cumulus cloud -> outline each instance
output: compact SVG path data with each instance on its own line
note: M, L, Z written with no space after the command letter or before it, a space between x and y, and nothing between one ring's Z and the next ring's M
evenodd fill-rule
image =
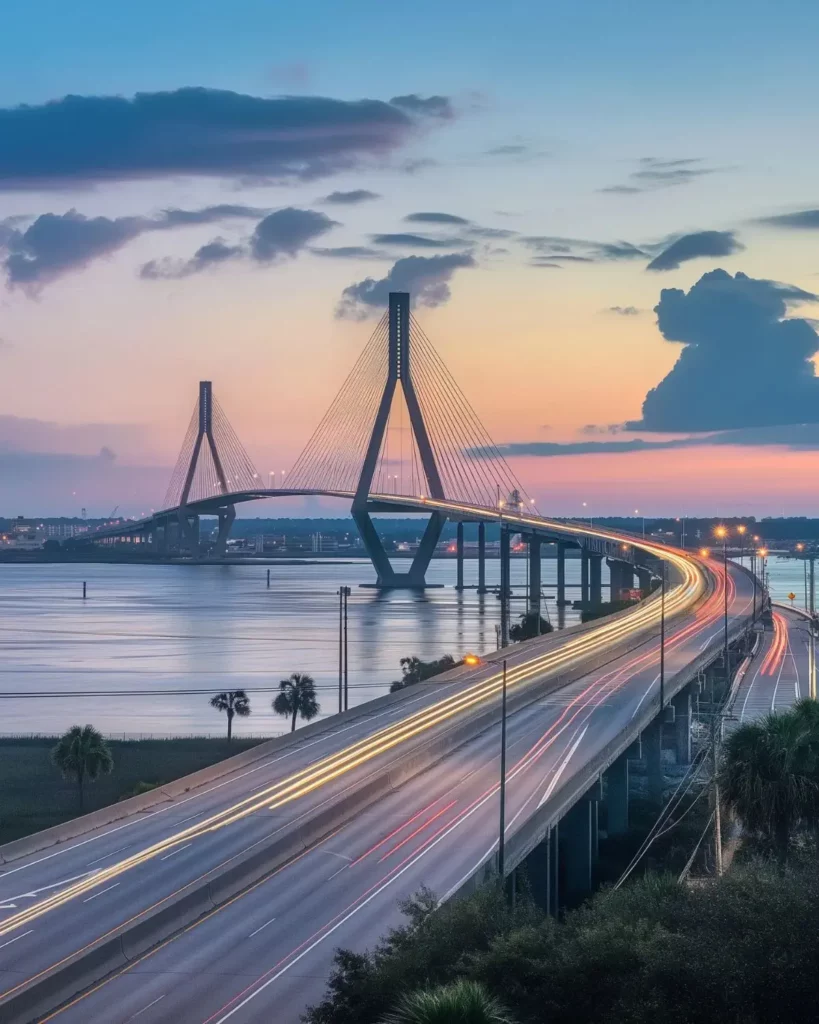
M383 245L418 248L434 248L438 249L451 248L467 244L463 238L440 238L412 233L384 233L371 236L373 241L376 245Z
M171 258L157 259L149 261L141 267L140 274L142 278L151 280L170 279L180 279L188 277L242 255L244 251L242 245L229 245L221 239L214 239L197 250L190 260L179 260Z
M665 271L678 268L683 262L702 257L722 257L731 255L744 250L744 246L736 239L734 232L709 230L683 235L675 240L649 263L646 269L652 271Z
M334 191L319 201L324 203L336 205L355 205L364 202L374 200L380 198L379 194L373 192L365 189L358 189L347 191Z
M5 253L2 265L10 285L19 285L35 291L67 273L84 267L94 260L110 255L141 234L232 220L256 219L266 211L257 208L231 204L222 204L194 210L168 209L154 216L88 217L72 209L63 214L46 213L37 217L25 228L15 227L0 244Z
M795 230L819 230L819 209L808 209L789 213L759 218L756 222L765 225Z
M642 420L626 425L631 429L678 432L719 430L819 422L819 383L811 359L819 347L819 336L805 319L785 316L791 303L819 301L819 296L793 286L717 269L704 275L687 293L679 289L663 289L656 310L660 332L667 341L684 345L674 367L659 384L648 392L642 406Z
M269 215L257 224L250 242L250 252L255 261L268 262L282 256L294 256L316 238L337 226L337 222L332 220L325 214L317 211L305 210L289 207L277 211Z
M361 319L386 308L390 291L405 291L410 293L413 304L431 307L438 306L448 301L451 296L449 282L457 269L476 267L476 261L469 253L430 256L411 256L398 260L383 279L367 278L344 289L335 314L340 318Z
M416 116L444 119L451 119L455 114L450 100L446 97L438 95L422 98L417 93L393 97L390 101L390 105Z
M412 223L427 223L434 224L464 226L470 223L467 219L456 215L442 212L416 212L405 216L404 221Z
M139 93L131 98L103 96L68 96L47 103L0 109L0 189L61 189L107 181L189 175L246 179L256 177L272 181L309 180L354 167L367 157L379 157L398 148L416 134L418 122L451 118L452 106L446 97L401 96L388 103L369 99L350 101L311 96L258 97L224 90L190 87L165 92Z

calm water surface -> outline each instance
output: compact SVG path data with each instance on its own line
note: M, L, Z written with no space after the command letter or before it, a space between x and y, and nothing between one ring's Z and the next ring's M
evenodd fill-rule
M447 559L432 562L427 582L443 585L423 592L379 591L358 586L374 580L370 562L271 565L271 589L266 588L267 565L194 566L184 565L0 565L0 692L66 694L38 699L11 697L0 700L0 733L56 733L75 723L91 722L110 736L222 734L225 718L208 706L209 693L222 689L276 689L279 680L298 670L315 677L324 713L337 709L338 649L338 587L345 584L353 588L349 603L349 670L351 706L382 694L400 674L399 658L414 654L424 659L495 649L500 607L496 595L454 591L456 561ZM287 724L270 710L273 692L251 692L252 717L234 722L236 734L267 735L283 731ZM543 559L545 610L556 626L555 559ZM512 561L513 615L522 613L526 560ZM580 560L567 560L567 585L579 585ZM477 561L465 561L465 583L477 583ZM487 583L498 583L498 562L487 561ZM79 691L113 691L113 696L75 696ZM577 612L565 610L565 625L577 621ZM173 694L169 690L207 690L198 694ZM81 600L83 579L88 582L88 599ZM568 590L568 597L579 597L579 590Z

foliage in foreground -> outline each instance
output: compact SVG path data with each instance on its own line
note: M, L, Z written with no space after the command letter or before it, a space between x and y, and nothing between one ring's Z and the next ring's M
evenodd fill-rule
M460 979L454 983L430 989L421 989L404 996L399 1003L397 1009L383 1018L382 1024L514 1024L499 1001L487 993L483 986L476 982Z
M553 628L551 624L536 612L528 612L520 617L520 621L510 626L509 637L514 642L519 642L531 639L552 632Z
M108 745L100 732L91 725L80 726L76 725L70 728L59 740L52 750L51 757L53 762L60 770L65 778L75 779L78 787L78 807L81 814L84 808L84 788L86 780L94 780L101 775L111 773L113 769L113 759Z
M279 685L280 691L272 702L272 707L275 713L285 717L289 717L291 721L291 731L295 731L297 719L300 718L306 721L310 721L320 713L320 705L317 698L314 679L308 673L293 672L288 679L281 680Z
M605 890L557 924L523 899L513 914L497 888L487 887L469 898L447 904L433 913L434 899L424 891L404 907L409 921L390 933L368 954L339 951L326 999L305 1014L306 1024L377 1024L397 1008L402 995L463 979L480 983L521 1024L640 1024L710 1024L717 1019L728 1024L764 1023L819 1018L819 986L815 983L819 955L819 875L815 857L783 876L765 864L736 869L722 879L686 888L670 878L652 876L615 892Z
M400 659L400 664L402 671L402 679L393 681L390 687L390 692L395 692L415 683L424 681L436 675L453 668L459 664L452 655L447 654L438 659L425 662L416 656L405 657Z

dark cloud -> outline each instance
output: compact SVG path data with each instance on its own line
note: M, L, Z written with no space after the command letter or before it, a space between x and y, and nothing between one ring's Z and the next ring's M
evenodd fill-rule
M607 312L615 313L615 314L623 316L636 316L640 314L640 310L636 307L632 306L613 306L608 308Z
M646 269L653 271L664 271L678 268L683 262L702 257L722 257L731 255L744 250L744 246L738 241L733 231L718 231L710 230L683 235L675 240L649 263Z
M563 269L559 263L553 262L553 258L545 256L534 256L529 262L529 266L551 269Z
M385 245L418 248L425 248L446 249L468 244L464 239L456 238L448 239L410 233L385 233L372 236L373 242L378 245Z
M358 189L349 191L334 191L319 201L324 203L336 205L353 205L381 198L378 194L365 189Z
M455 114L450 100L446 97L436 95L424 98L416 94L409 94L401 96L393 97L390 101L390 105L416 116L444 119L451 119Z
M150 261L143 265L139 273L142 278L151 280L168 279L181 279L201 272L211 267L241 256L245 251L241 245L229 245L221 239L214 239L197 250L190 260L178 260L171 258Z
M321 212L288 207L277 211L269 215L257 224L250 242L250 253L256 261L267 262L282 256L294 256L310 242L333 228L337 223Z
M687 293L679 289L663 289L655 310L661 334L667 341L684 345L675 365L661 382L647 394L642 407L642 420L626 425L631 429L679 432L715 430L819 422L819 383L811 358L819 348L819 336L803 318L785 318L790 303L819 301L819 297L796 287L717 269L704 275Z
M637 169L628 174L629 183L610 186L598 190L605 193L631 194L671 187L689 183L699 178L716 173L720 169L704 166L702 158L673 158L642 157L638 162Z
M379 279L368 278L345 288L335 314L341 318L362 319L376 311L380 312L387 307L389 291L410 291L413 304L431 307L440 305L448 301L451 295L449 282L456 270L477 266L473 256L463 253L428 257L412 256L397 260L385 278Z
M308 180L355 167L363 159L391 152L416 134L419 117L442 119L453 116L450 103L445 97L403 96L390 103L370 99L347 101L311 96L257 97L224 90L195 87L166 92L140 93L131 98L95 96L69 96L43 104L0 109L0 189L64 188L106 181L186 175L199 175L275 181Z
M586 263L593 262L616 261L648 258L649 254L644 247L639 247L624 241L609 243L559 236L537 235L539 236L526 236L521 239L524 245L555 261L581 262Z
M819 230L819 209L809 209L786 214L776 215L758 219L756 223L796 230Z
M418 212L407 215L403 218L405 222L416 223L426 223L446 225L467 225L471 222L462 217L447 213L439 212Z
M505 456L521 456L554 457L571 455L612 454L709 446L776 446L796 450L819 450L819 424L797 424L789 425L729 430L681 439L656 440L639 438L611 441L551 442L515 442L499 446ZM467 453L473 457L490 457L490 453L482 449L474 449Z
M530 146L522 144L509 144L496 146L491 148L486 151L486 155L491 156L520 156L530 153Z
M504 239L516 237L519 233L510 229L502 229L486 227L473 227L469 228L467 233L471 236L486 239Z
M364 246L341 246L343 247L325 248L314 247L310 249L311 253L323 257L345 259L394 259L394 255L384 251Z
M154 216L88 217L72 209L64 214L43 213L24 229L14 228L0 245L6 252L3 264L9 284L38 289L67 273L84 267L94 260L110 255L141 234L240 219L258 219L266 210L232 204L221 204L194 210L168 209Z

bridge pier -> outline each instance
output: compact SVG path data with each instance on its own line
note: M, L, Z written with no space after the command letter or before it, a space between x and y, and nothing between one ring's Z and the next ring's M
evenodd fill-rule
M629 826L629 777L628 756L626 751L608 769L605 776L605 802L607 818L607 831L609 836L619 836L628 832Z
M191 515L184 506L179 509L177 516L178 522L178 546L181 554L188 552L191 557L197 557L199 553L200 533L200 525L199 516L195 514Z
M559 879L560 866L559 849L559 825L556 821L549 828L544 840L530 852L523 862L534 902L547 914L556 917L558 913L560 892Z
M528 610L529 614L535 614L540 618L541 604L541 550L542 540L539 535L534 534L529 537L528 549L529 565L529 579Z
M609 558L608 562L610 573L611 586L610 588L612 601L626 600L627 596L627 592L633 588L633 583L634 571L631 563Z
M231 505L224 509L220 509L218 513L218 532L215 547L215 555L219 558L225 558L227 549L227 543L232 525L236 517L235 506Z
M458 521L456 529L456 559L457 563L456 572L456 591L464 591L464 522Z
M672 699L672 706L674 710L674 735L676 760L677 764L690 764L692 752L691 747L691 688L688 686Z
M576 803L562 820L562 832L565 839L566 866L565 879L566 895L565 904L570 907L582 901L593 887L595 865L597 860L597 842L598 838L597 821L598 802L596 796L600 785L593 787L592 796L586 796Z
M502 526L500 533L500 589L501 611L501 647L507 647L509 643L509 625L510 611L509 607L510 589L510 534L507 527Z
M642 749L646 764L647 780L647 799L654 804L662 804L663 800L664 784L662 766L662 758L663 716L658 714L643 732L641 738Z
M589 554L588 558L589 562L589 603L594 608L598 608L602 602L602 566L603 556L598 554Z
M352 516L357 526L366 551L376 571L376 587L384 589L398 588L411 589L424 589L426 585L425 575L446 521L446 516L439 512L432 512L419 545L408 572L399 573L394 570L376 530L372 519L368 512L354 506L352 510Z
M557 578L557 592L556 596L558 609L567 605L566 596L565 570L566 566L565 556L567 545L564 541L558 541L556 554L557 560L556 572Z
M478 593L482 594L486 592L486 538L485 523L481 521L478 525Z
M651 574L648 569L641 567L637 567L638 586L641 591L644 598L650 594L651 588Z
M587 550L584 546L581 550L581 594L580 598L582 606L587 606L589 602L589 555Z

